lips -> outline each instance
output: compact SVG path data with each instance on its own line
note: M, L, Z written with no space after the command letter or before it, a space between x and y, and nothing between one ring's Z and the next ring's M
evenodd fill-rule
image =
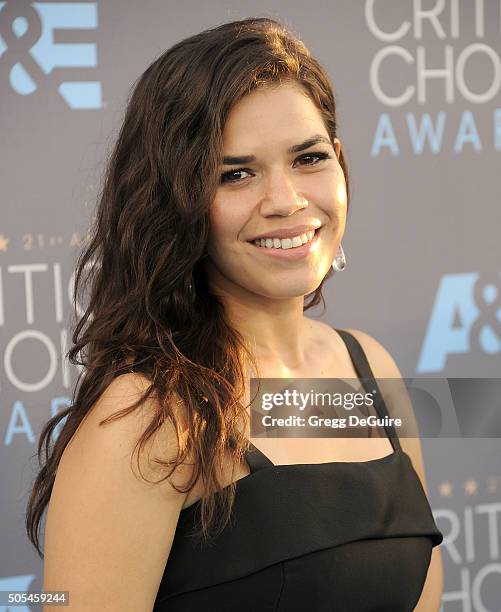
M316 224L300 225L294 227L288 228L278 228L275 230L270 230L266 233L260 234L247 241L251 243L256 240L270 238L270 239L275 238L281 239L290 238L301 235L308 232L317 230L322 226L317 223Z
M319 248L318 243L320 239L321 229L315 231L312 239L300 246L289 248L270 248L259 246L255 243L250 243L252 251L261 258L263 257L270 262L274 261L291 262L300 260L307 257L313 253L317 253Z
M295 248L295 249L308 244L314 241L316 237L320 230L320 228L313 231L313 235L311 231L301 235L307 235L307 240L304 244L294 246L289 248ZM268 248L265 244L261 245L261 241L266 239L259 239L252 242L253 245L259 248ZM278 248L282 250L288 250L288 248L279 247L274 247L273 244L271 248Z

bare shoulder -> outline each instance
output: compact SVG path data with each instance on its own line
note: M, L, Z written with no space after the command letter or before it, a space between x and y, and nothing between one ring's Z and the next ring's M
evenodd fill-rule
M150 381L146 376L136 373L127 373L114 379L88 413L70 442L68 449L73 445L80 446L90 444L111 437L119 442L122 449L126 452L138 451L137 443L142 435L156 419L158 412L158 401L153 395L146 398L132 411L107 422L103 422L130 407L141 398L150 385ZM155 453L165 459L172 459L177 455L178 444L174 425L171 419L166 419L158 428L156 432L144 445L144 449L138 457L142 469L149 471L155 467L151 460ZM186 412L183 402L177 397L169 406L181 428L180 441L186 437L188 425ZM171 482L178 480L179 470L172 475Z
M367 333L356 329L347 328L346 330L357 339L363 348L374 374L378 378L402 378L401 374L395 360L383 344Z
M178 467L171 477L157 484L166 474L152 461L152 457L171 458L176 457L178 445L174 426L167 420L140 453L137 442L156 414L157 406L152 396L130 413L116 420L100 425L101 421L132 405L149 386L149 380L132 372L114 379L88 413L62 455L48 507L44 546L44 590L71 590L70 610L81 611L91 610L116 611L152 609L154 601L172 543L180 513L186 494L177 492L173 485L183 485L191 474L189 465ZM182 406L177 406L178 414L183 417Z
M372 369L377 377L402 377L396 364L388 350L376 339L365 332L355 329L347 328L344 330L355 337L360 343L366 354ZM314 328L316 331L316 340L322 345L327 345L331 347L331 342L333 338L338 341L339 346L344 344L334 327L320 321L314 321ZM377 374L372 366L374 365L378 372Z
M426 490L426 479L423 461L421 445L418 435L418 428L412 403L404 384L398 386L398 394L395 401L390 392L385 394L386 389L390 391L395 389L394 381L402 380L402 375L394 359L386 347L372 336L360 330L352 329L345 329L358 340L366 355L373 373L378 382L390 415L401 417L404 421L406 431L411 433L413 437L399 437L402 448L409 456ZM385 387L384 379L392 379L392 388Z
M412 433L412 437L399 437L402 448L410 457L421 479L425 484L425 476L418 430L412 403L403 383L398 388L398 400L394 400L390 391L396 387L386 388L383 379L391 379L396 382L402 380L402 375L396 362L386 347L379 341L372 336L360 330L352 329L345 329L358 340L369 362L372 372L377 380L391 416L400 417L405 420L405 430ZM388 394L384 393L389 389Z

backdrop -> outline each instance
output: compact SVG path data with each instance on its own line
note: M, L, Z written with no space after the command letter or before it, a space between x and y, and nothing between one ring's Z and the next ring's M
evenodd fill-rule
M31 458L43 422L68 404L77 373L62 357L69 348L72 274L93 211L103 160L116 135L130 86L157 55L181 39L222 22L252 16L269 16L280 20L301 38L330 73L337 96L339 131L351 168L352 198L349 222L343 242L348 268L327 283L325 313L308 311L331 325L362 329L382 342L393 355L404 377L499 377L501 362L500 204L499 187L501 140L501 3L496 0L299 0L268 1L184 0L110 0L99 2L32 2L11 0L0 3L1 148L0 287L0 475L1 481L0 590L42 589L42 565L24 534L24 511L36 464ZM501 488L500 441L492 439L423 439L431 506L445 538L442 547L445 569L444 612L501 610L500 522Z

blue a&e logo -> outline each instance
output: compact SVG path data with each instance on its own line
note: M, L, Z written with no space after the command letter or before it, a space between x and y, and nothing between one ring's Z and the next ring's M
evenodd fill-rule
M48 87L57 90L70 109L98 109L102 107L102 84L92 79L97 65L97 46L91 31L97 29L97 3L43 2L29 2L23 0L0 2L0 65L3 73L7 74L12 89L20 95L31 95L39 89Z
M441 279L423 344L417 368L417 373L442 371L445 367L448 356L454 354L467 354L476 351L491 355L501 355L501 288L500 275L488 278L478 273L469 273L465 274L445 275Z

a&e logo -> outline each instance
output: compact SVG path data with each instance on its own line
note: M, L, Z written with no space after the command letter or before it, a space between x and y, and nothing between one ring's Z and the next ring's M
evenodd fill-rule
M94 29L94 39L97 26L97 2L28 2L24 0L9 0L0 4L0 66L2 73L7 76L12 90L21 95L29 96L41 88L48 88L58 92L71 109L98 109L102 107L102 84L98 81L93 80L97 63L97 46L92 36Z
M467 273L465 274L445 275L441 279L425 336L417 369L418 373L427 372L438 372L444 369L449 355L475 353L501 356L501 286L500 275L492 274Z

